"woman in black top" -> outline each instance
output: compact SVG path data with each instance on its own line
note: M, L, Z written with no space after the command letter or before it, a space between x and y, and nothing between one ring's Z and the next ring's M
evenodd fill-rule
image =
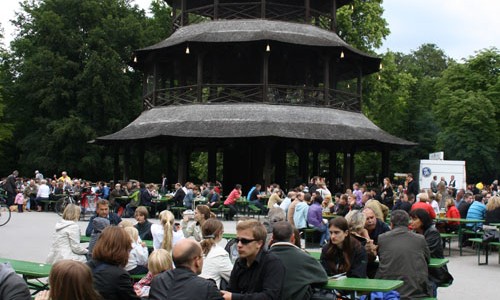
M330 241L323 247L320 259L322 265L329 276L338 274L345 273L347 277L366 278L367 258L367 254L365 249L358 240L351 236L348 229L348 223L344 217L337 217L329 221Z

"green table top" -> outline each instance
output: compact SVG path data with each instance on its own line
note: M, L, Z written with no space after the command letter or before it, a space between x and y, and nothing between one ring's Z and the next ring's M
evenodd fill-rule
M9 262L14 270L19 274L31 278L41 278L48 277L52 266L51 264L47 264L35 262L25 261L12 259L0 258L0 263Z
M439 221L452 222L469 223L482 223L485 221L483 220L472 219L468 219L450 218L437 218L434 220Z
M428 263L429 268L438 268L443 266L447 264L450 261L446 258L441 259L437 258L431 258L429 264ZM314 258L318 260L320 259L321 253L322 252L312 251L308 253Z
M441 258L443 259L437 258L431 258L429 264L428 263L429 268L439 268L447 264L450 261L446 258Z
M237 238L235 237L237 236L236 233L223 233L222 237L223 235L223 238L230 240L229 239Z
M90 237L84 236L86 235L81 235L80 238L80 243L90 242ZM153 248L153 241L151 240L143 240L148 248Z
M386 292L391 291L397 288L402 286L404 282L401 280L370 279L363 278L345 278L336 280L330 279L323 289L333 289L349 291L368 292Z
M174 198L170 197L162 197L160 198L153 198L151 201L154 203L164 202L168 202L172 200Z

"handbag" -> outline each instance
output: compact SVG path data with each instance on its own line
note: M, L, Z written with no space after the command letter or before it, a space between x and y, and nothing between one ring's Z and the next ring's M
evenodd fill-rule
M443 286L448 286L452 284L454 280L453 276L450 274L446 266L443 266L439 268L433 268L429 269L429 276L432 281L435 282L438 287Z
M484 231L483 238L482 236L483 243L496 242L498 242L500 239L500 233L496 228L492 229L487 229L483 227Z

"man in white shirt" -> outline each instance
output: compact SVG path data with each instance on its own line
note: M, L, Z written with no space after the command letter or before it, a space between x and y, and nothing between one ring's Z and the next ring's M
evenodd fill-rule
M43 201L47 201L49 200L50 190L49 186L46 183L48 182L44 179L43 179L39 182L41 183L39 187L38 186L37 196L35 199L35 204L37 207L37 211L41 211L42 209L41 202Z

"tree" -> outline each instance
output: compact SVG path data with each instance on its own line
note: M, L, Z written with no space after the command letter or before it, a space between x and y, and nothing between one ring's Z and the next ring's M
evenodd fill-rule
M500 97L500 51L495 48L483 50L465 60L462 64L454 63L446 70L438 84L439 90L435 116L440 123L442 129L438 134L437 146L443 149L448 159L466 160L468 177L472 182L482 180L486 181L497 177L500 172L499 154L500 146L500 139L497 132L500 127L499 111Z
M6 100L9 112L8 118L15 126L19 168L30 173L34 168L45 167L47 173L57 172L63 169L87 178L102 178L110 175L110 167L106 165L107 149L86 143L96 137L119 130L140 113L141 107L141 89L140 74L127 67L133 50L146 46L152 42L144 33L147 27L145 13L124 0L84 0L75 2L70 0L27 0L21 3L22 9L14 23L20 32L11 44L12 51L5 64L9 69L10 82Z
M388 27L388 24L382 16L384 10L381 4L383 0L374 0L370 1L360 0L354 0L352 5L347 5L340 8L337 15L338 34L347 43L361 50L373 53L375 49L380 48L385 37L389 35L390 31Z
M427 157L428 153L435 151L436 140L439 127L434 117L432 109L436 101L437 89L436 85L443 71L447 67L449 60L443 51L433 44L424 44L410 54L394 53L389 51L382 56L383 68L377 75L369 77L364 83L363 112L376 124L384 130L396 136L418 143L418 146L397 151L391 157L391 170L405 172L413 172L417 174L419 159Z

